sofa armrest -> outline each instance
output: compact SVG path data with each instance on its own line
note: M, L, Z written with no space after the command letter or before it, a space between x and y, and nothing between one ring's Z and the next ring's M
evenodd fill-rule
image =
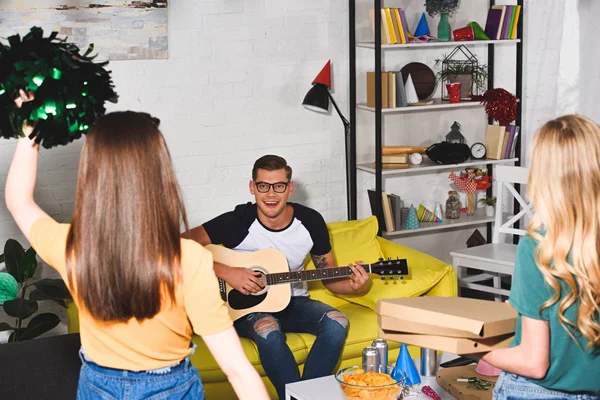
M385 258L389 257L393 259L397 257L406 259L409 267L409 275L419 269L424 268L446 272L443 278L424 295L433 296L458 296L458 286L456 273L452 265L447 264L440 260L417 250L402 245L380 237L376 237Z

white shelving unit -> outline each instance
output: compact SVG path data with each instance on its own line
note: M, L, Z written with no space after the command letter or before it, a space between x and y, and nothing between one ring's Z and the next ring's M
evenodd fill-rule
M418 165L409 165L409 168L401 169L384 169L381 174L386 176L416 173L425 173L438 170L442 170L463 169L470 166L481 166L485 165L508 164L518 161L517 158L494 160L490 159L478 160L472 160L457 164L449 164L441 165L433 162L427 158L424 158L422 163ZM373 174L377 172L372 166L372 164L358 164L356 169Z
M421 228L415 229L406 229L390 232L382 232L383 237L392 237L412 235L424 232L458 228L471 226L482 225L494 221L494 216L485 216L485 209L481 208L477 208L474 215L469 216L463 213L458 219L445 219L441 222L419 222Z
M436 42L413 43L401 44L381 45L381 48L387 50L399 49L439 47L454 47L460 45L473 46L493 44L502 44L519 43L521 39L513 39L509 40L505 39L506 40L490 40L458 41ZM356 47L374 49L376 45L372 42L357 42Z
M426 111L440 109L472 108L480 108L484 106L480 103L475 101L463 101L459 103L450 103L447 101L443 101L436 97L431 104L425 105L411 105L406 107L390 108L385 108L380 111L385 114L421 111ZM368 107L365 103L360 103L356 105L358 109L374 112L377 110L373 107Z
M373 116L375 160L381 155L381 149L385 144L383 126L395 117L401 120L403 124L411 118L417 119L425 116L410 116L411 113L433 112L432 119L438 113L480 113L483 105L476 101L463 101L453 104L436 97L431 104L392 108L369 107L364 103L359 103L357 97L357 86L365 83L356 81L358 67L357 62L356 49L361 48L373 52L376 74L383 69L383 60L388 66L392 57L389 52L394 52L393 60L399 56L396 51L409 51L399 59L415 57L415 53L431 49L439 51L441 56L445 48L452 48L459 46L487 48L488 55L486 60L489 70L488 88L494 88L494 57L496 48L514 48L516 52L515 78L516 82L516 96L520 98L522 94L522 48L523 44L521 39L505 40L492 40L432 42L385 45L374 41L356 41L357 14L353 0L350 3L350 72L351 76L350 99L350 107L357 113L367 113ZM411 165L404 169L377 169L373 163L363 164L356 164L357 144L353 150L355 173L359 171L373 175L376 192L380 193L387 190L383 179L410 179L414 175L435 173L441 171L480 166L488 168L493 177L493 166L500 164L520 164L519 153L514 158L498 160L487 159L481 160L469 160L460 164L439 165L425 157L420 165ZM386 232L383 228L381 234L386 237L403 237L424 232L444 230L486 224L490 228L494 218L485 216L485 209L477 208L475 214L471 216L461 214L460 218L436 223L432 222L420 223L421 227L417 229ZM358 118L351 113L350 122L353 130L351 134L356 139L356 127ZM384 7L383 1L375 0L364 0L372 8ZM426 128L416 130L420 135L417 142L422 143L424 137L430 133ZM375 31L373 37L379 36L379 13L375 13ZM522 24L524 12L522 12L517 32L517 37L522 37ZM521 125L520 107L518 104L516 124ZM375 98L381 95L383 89L376 85ZM495 4L495 0L489 0L487 6L491 8ZM517 0L514 2L523 7L523 0ZM358 18L369 18L361 13ZM517 150L520 151L520 142L517 142ZM381 80L376 79L376 83L382 84ZM480 137L478 141L484 142L484 138ZM365 65L359 65L363 71ZM361 157L363 162L368 157ZM383 117L388 115L387 122ZM369 144L369 152L373 148ZM354 180L356 186L356 174ZM398 116L389 115L402 114Z

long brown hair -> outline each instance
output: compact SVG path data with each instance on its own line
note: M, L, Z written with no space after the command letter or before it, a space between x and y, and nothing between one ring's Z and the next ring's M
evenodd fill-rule
M535 209L535 214L528 227L528 234L540 242L535 254L535 260L547 283L555 292L542 306L542 310L558 303L558 317L561 324L573 338L572 332L566 326L578 331L588 342L588 347L600 346L600 172L600 128L594 121L579 115L567 115L546 123L534 137L531 152L531 165L527 191ZM570 306L578 306L576 321L570 321L564 314ZM561 293L560 280L568 286L566 293Z
M180 275L181 248L180 243L180 223L188 230L188 223L180 190L165 141L158 127L160 121L145 113L127 111L110 113L98 119L88 132L81 154L74 213L66 247L67 273L70 285L75 291L78 299L95 320L124 322L134 317L139 321L153 317L161 310L163 294L168 294L171 301L175 302L175 285Z

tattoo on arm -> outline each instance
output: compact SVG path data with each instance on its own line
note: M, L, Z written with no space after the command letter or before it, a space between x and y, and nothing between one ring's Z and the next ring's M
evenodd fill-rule
M326 255L317 256L313 255L312 258L314 264L316 268L323 268L327 266L327 264Z

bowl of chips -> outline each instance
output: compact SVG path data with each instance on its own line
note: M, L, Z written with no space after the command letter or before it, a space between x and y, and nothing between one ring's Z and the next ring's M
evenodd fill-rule
M406 376L404 372L401 373L399 380L391 377L394 366L389 364L384 371L376 372L381 370L372 365L354 365L339 370L334 376L340 385L343 392L347 400L397 400L403 398Z

